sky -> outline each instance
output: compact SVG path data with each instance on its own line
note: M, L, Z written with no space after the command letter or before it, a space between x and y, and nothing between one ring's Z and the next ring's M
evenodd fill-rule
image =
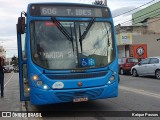
M21 12L27 10L27 5L28 3L41 2L63 2L82 3L91 4L96 0L0 0L0 46L3 46L6 51L6 57L9 58L14 57L12 56L17 56L17 41L16 28L17 20L20 15ZM107 0L107 4L110 8L113 16L116 16L123 13L135 8L136 8L151 1L154 1L147 5L150 5L160 0ZM114 18L115 25L118 24L123 23L131 19L131 14L137 11L132 11L132 12L122 15L121 15L118 17ZM139 10L147 6L144 6L138 9L136 10Z

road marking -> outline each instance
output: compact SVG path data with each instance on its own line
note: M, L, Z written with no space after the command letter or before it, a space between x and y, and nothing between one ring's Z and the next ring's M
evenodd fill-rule
M14 74L14 72L12 75L5 84L4 87L9 83L12 78Z
M120 89L125 90L132 92L133 92L144 95L157 98L160 99L160 95L158 94L147 91L141 89L137 89L123 86L119 86Z

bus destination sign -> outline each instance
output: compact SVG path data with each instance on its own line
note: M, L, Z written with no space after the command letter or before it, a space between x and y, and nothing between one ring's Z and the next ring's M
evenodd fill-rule
M32 16L55 16L70 17L107 17L109 16L108 9L106 8L100 8L84 7L74 7L70 6L72 7L58 6L34 6L34 4L31 8L31 12L30 12Z

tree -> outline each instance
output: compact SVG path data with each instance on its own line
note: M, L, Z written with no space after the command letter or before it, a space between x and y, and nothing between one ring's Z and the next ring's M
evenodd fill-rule
M19 66L18 65L18 58L15 56L12 57L11 65L13 65L15 67Z

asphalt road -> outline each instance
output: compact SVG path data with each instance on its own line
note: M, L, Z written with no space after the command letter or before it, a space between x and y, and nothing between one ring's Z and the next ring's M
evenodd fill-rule
M106 115L108 111L111 111L116 114L114 115L121 114L116 111L123 111L124 114L126 110L126 112L129 111L160 111L160 95L159 93L160 89L159 84L160 86L160 80L158 80L152 77L137 77L127 76L123 75L125 76L120 76L121 81L119 87L119 95L117 98L105 99L80 103L66 103L53 105L35 106L29 105L32 110L47 111L48 111L47 116L51 116L53 115L55 111L64 111L60 113L59 117L54 117L54 119L70 119L67 117L68 111L71 111L69 114L72 116L71 112L73 112L73 117L69 118L72 119L90 119L101 120L110 119L104 115ZM119 120L132 119L136 119L138 118L131 117L133 118L125 117L119 117L115 118L111 117L111 119ZM100 114L100 111L104 111L101 117L94 117L93 112L91 111L96 111L96 113ZM137 119L140 120L140 119L147 120L156 120L160 119L160 118L153 118L150 117L146 118L139 118ZM44 120L53 119L49 117L46 117L46 114L42 116ZM84 116L83 112L89 113L87 115L85 114ZM73 111L80 111L75 113ZM91 117L89 117L90 115L91 113Z
M37 106L33 106L28 102L27 101L25 106L28 111L48 111L47 115L42 113L43 118L37 119L40 120L53 120L51 119L58 120L82 120L80 119L87 120L139 120L159 120L160 118L160 114L159 117L124 117L106 117L109 112L111 112L116 116L122 112L122 114L127 114L127 111L138 112L143 111L142 113L149 111L159 111L160 113L160 93L159 95L160 87L160 80L158 80L152 77L133 77L128 75L128 76L122 75L124 76L120 76L121 82L120 80L119 89L119 95L117 98L105 99L98 100L80 103L67 103L51 105ZM18 75L17 73L11 74L13 73L9 74L5 74L5 97L1 100L0 101L0 110L22 110L22 102L19 102L19 90ZM58 114L58 117L46 117L54 114ZM94 116L94 114L101 114L102 113L99 118L97 115ZM32 120L34 118L28 118L28 120ZM61 111L60 113L56 113L56 111ZM67 118L66 115L70 115ZM104 112L99 112L102 111Z
M160 93L160 86L159 88L160 84L160 80L156 79L156 78L151 76L139 77L133 77L129 75L122 75L120 76L121 80L120 86L124 86L132 88L140 89L145 91L152 92L158 94Z

